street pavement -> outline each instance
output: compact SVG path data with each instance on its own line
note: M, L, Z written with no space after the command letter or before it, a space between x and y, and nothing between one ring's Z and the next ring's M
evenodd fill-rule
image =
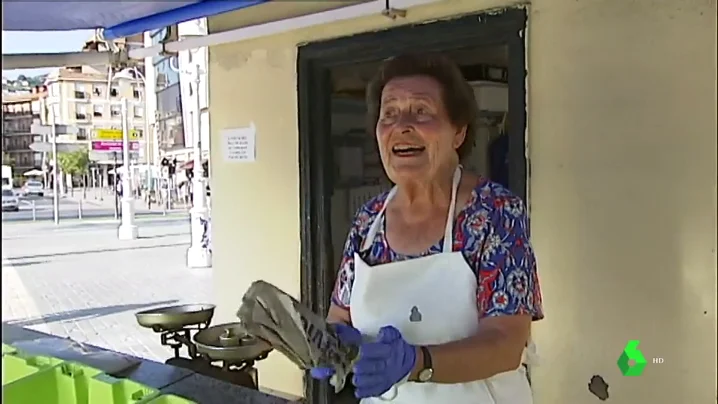
M115 216L115 198L111 192L96 190L89 190L84 198L81 190L75 190L74 194L69 194L61 196L59 203L60 220L99 218L109 218ZM49 191L42 197L20 197L20 210L16 212L2 212L2 222L33 221L54 221L53 194ZM157 216L185 211L186 209L181 208L166 210L154 203L150 210L142 199L136 199L134 205L137 217L150 216Z
M105 220L65 222L58 226L44 222L2 223L2 322L29 328L149 359L163 361L172 355L171 348L160 346L159 335L137 325L134 312L160 306L187 303L212 303L211 269L187 269L185 263L185 255L190 241L188 220L184 216L138 219L140 238L132 241L117 241L117 222Z

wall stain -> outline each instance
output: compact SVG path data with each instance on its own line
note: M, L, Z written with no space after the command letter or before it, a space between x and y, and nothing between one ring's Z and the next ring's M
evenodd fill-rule
M609 385L605 381L600 375L594 375L588 384L588 390L600 400L605 402L609 397L609 391L608 393Z

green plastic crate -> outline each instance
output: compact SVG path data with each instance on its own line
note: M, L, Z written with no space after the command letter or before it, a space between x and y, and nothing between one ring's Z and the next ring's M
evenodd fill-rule
M27 356L20 352L8 353L2 356L3 376L3 386L46 369L53 367L63 362L62 360L51 357L41 356Z
M148 401L141 403L144 404L198 404L193 401L178 396L172 395L162 395L157 397L153 398Z
M124 404L145 403L148 399L158 396L158 390L146 386L128 379L119 379L105 374L101 374L94 377L89 380L89 404Z
M53 367L42 370L36 373L3 386L3 402L9 404L88 404L88 380L102 372L92 368L74 363L64 362Z

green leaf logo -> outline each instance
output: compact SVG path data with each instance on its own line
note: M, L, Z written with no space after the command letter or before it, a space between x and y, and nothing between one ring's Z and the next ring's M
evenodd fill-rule
M639 376L642 374L647 362L640 350L638 350L639 340L631 340L626 345L617 362L617 364L621 372L625 376Z

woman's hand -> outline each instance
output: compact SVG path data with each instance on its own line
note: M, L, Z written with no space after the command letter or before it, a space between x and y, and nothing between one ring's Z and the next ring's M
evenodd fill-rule
M359 358L354 368L354 376L352 381L356 388L355 394L357 398L377 397L388 391L392 386L405 380L415 366L416 360L416 347L406 342L398 329L392 326L387 326L380 329L376 342L361 344Z
M341 323L336 323L332 325L340 341L345 344L352 345L360 345L362 341L362 337L360 332L352 326ZM332 367L315 367L310 370L310 375L315 379L323 380L328 379L336 372Z

